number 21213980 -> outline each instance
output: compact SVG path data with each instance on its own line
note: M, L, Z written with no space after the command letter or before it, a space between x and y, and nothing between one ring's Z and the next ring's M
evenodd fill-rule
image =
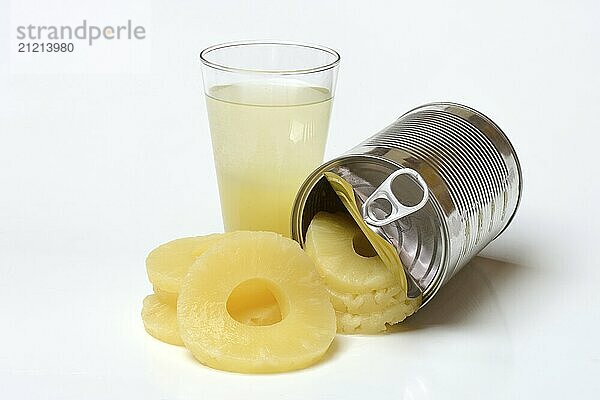
M18 45L18 53L52 53L69 52L69 53L74 51L74 44L70 42L69 43L47 42L34 42L30 43L20 42Z

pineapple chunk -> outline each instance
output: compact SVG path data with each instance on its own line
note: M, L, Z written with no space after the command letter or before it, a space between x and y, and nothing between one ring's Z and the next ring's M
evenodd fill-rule
M407 299L402 302L394 304L380 311L367 314L354 314L336 311L337 329L339 333L352 334L374 334L386 331L388 326L402 321L415 312L419 305L420 299Z
M177 316L181 337L186 346L200 362L216 369L240 372L279 372L303 368L316 362L324 355L334 338L336 330L335 314L326 291L310 259L294 241L271 232L235 232L209 249L192 265L181 286L177 304ZM275 298L281 321L254 325L237 320L244 315L243 302L254 302L243 293L262 291L258 305L264 305L264 299Z
M146 260L147 273L150 281L156 289L173 294L177 294L182 281L192 263L206 250L223 237L223 234L212 234L210 235L177 239L161 245L150 252Z
M374 251L368 248L365 242L364 234L352 219L345 215L320 212L313 218L307 232L305 244L305 250L315 263L317 269L329 288L341 293L354 293L358 294L367 293L373 290L385 289L400 284ZM360 256L359 252L365 254Z
M143 301L143 305L141 314L145 329L149 334L159 340L170 344L182 346L183 343L180 337L176 317L177 316L175 307L161 302L158 296L154 294L146 297Z
M366 293L357 294L351 293L344 293L338 292L330 288L327 288L330 298L335 309L346 313L357 314L368 314L382 310L388 307L402 302L406 300L406 295L403 289L400 285L396 285L389 288L376 290Z

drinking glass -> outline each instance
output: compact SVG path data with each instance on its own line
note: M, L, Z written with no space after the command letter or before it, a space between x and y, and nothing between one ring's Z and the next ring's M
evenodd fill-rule
M202 70L215 165L218 182L222 215L225 231L242 230L274 231L289 237L292 204L302 182L315 167L322 163L327 136L340 56L336 51L322 46L288 42L270 42L246 41L211 46L201 52Z

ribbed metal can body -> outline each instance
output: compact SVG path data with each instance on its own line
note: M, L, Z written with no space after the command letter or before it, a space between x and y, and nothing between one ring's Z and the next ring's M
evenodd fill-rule
M472 258L504 230L513 218L521 198L522 186L521 170L514 148L500 128L488 118L474 109L454 103L432 103L411 110L382 130L341 156L322 165L310 175L299 191L292 213L292 236L302 244L311 219L318 211L336 211L342 209L323 177L324 172L334 172L352 184L359 207L395 170L406 168L416 171L427 184L429 198L426 205L418 211L386 226L372 229L395 246L413 286L423 293L425 303ZM411 178L393 181L392 190L401 203L418 197L419 188Z

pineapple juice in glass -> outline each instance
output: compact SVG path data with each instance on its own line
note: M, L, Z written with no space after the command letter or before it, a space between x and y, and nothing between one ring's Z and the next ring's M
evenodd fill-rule
M201 52L205 92L222 213L225 231L242 230L274 231L289 237L292 204L300 186L309 173L322 162L326 141L340 55L333 50L320 46L282 42L235 42L209 47Z

